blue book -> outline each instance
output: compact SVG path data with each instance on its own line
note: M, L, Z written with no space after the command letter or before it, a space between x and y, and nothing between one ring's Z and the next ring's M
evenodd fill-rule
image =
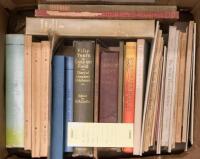
M64 79L65 77L65 57L63 56L57 56L57 55L53 57L53 61L52 84L52 116L51 135L51 142L50 159L63 159L64 147L64 109L65 97L64 99L65 83Z
M6 147L9 148L23 148L24 146L24 35L20 34L10 34L6 35Z
M72 122L73 120L73 84L74 76L73 78L74 68L74 58L69 56L64 59L66 59L65 64L65 78L66 86L65 90L66 92L66 96L65 101L66 99L65 106L65 123L66 121L65 126L65 131L66 129L65 136L65 152L73 152L73 148L72 147L68 147L67 144L67 124L68 122Z

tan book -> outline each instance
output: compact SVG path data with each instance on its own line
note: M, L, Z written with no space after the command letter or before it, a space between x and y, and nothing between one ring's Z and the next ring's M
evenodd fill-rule
M184 97L185 79L185 73L186 55L187 37L187 33L185 33L181 32L180 35L181 40L180 41L180 64L178 74L178 89L177 96L178 94L177 101L177 106L176 123L176 141L177 143L181 143L182 141L182 124L183 118L182 120L183 114L183 107Z
M41 96L42 98L40 102L41 102L40 111L40 118L41 122L40 127L40 132L41 136L40 143L40 156L43 157L47 157L48 153L48 146L49 120L49 108L51 103L50 102L50 77L51 59L50 42L46 41L42 41L41 44L41 83Z
M155 52L158 39L159 28L160 28L159 22L157 22L156 27L155 37L154 37L152 45L150 58L148 70L147 79L146 89L145 98L144 106L142 127L142 132L140 148L140 155L142 155L143 151L144 153L146 138L146 134L143 133L147 130L145 129L147 129L145 121L146 121L147 117L147 101L150 90L150 84L152 72L154 57L155 59Z
M40 157L40 128L40 121L41 117L40 111L41 105L41 101L43 97L41 95L41 43L34 43L36 42L32 43L32 157L35 158Z
M25 111L24 118L24 149L27 150L31 150L31 145L32 139L31 135L32 117L31 109L32 111L32 89L31 85L32 81L32 61L31 63L32 55L32 36L28 35L25 36L25 40L24 51L25 49L24 58L24 113Z
M193 37L194 27L194 23L192 20L189 24L188 36L187 49L186 63L185 78L185 85L184 96L184 100L183 117L183 121L182 138L182 142L186 142L187 141L187 137L188 119L189 108L190 102L189 104L190 98L189 99L190 94L190 90L191 74L192 60L193 44Z
M115 37L120 38L124 37L135 38L152 38L154 37L155 29L155 20L106 20L100 19L102 20L92 19L62 19L42 18L27 18L26 21L26 34L31 35L47 35L50 33L48 32L53 32L58 35L60 36L87 37ZM80 28L81 25L81 30Z

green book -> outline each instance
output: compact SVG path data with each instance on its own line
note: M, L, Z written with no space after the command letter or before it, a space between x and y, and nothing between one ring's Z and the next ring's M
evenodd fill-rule
M18 34L10 34L6 35L6 147L9 148L20 148L24 147L24 35Z

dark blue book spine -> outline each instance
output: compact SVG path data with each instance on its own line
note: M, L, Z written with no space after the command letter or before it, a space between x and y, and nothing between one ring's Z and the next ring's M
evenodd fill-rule
M74 75L73 77L74 69L74 58L72 57L66 57L65 68L66 73L65 76L66 87L65 89L66 93L65 104L65 110L66 108L65 113L66 111L65 119L66 123L65 124L65 132L66 130L65 135L65 152L73 152L73 148L72 147L68 147L67 144L67 124L68 122L72 122L73 120L73 85Z
M65 75L65 60L64 56L54 56L53 59L53 73L52 81L53 79L52 88L52 117L51 136L51 144L50 159L63 159L64 147L64 105L65 101L64 96L65 83L64 79Z

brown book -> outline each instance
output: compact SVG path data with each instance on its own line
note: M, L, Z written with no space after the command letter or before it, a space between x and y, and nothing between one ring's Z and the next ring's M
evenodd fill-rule
M118 122L118 80L119 60L119 54L118 52L114 52L102 51L100 56L101 60L100 65L100 96L99 115L99 122L111 123L115 123Z
M117 11L121 12L132 11L158 11L156 12L165 11L177 11L177 6L171 5L92 5L91 3L91 5L69 4L64 4L66 5L60 4L38 4L38 9L49 10L61 11L74 12L100 12Z
M25 38L25 49L24 60L24 113L25 111L24 118L25 118L24 121L24 149L27 150L31 150L31 125L32 127L31 120L32 116L31 112L32 108L32 92L31 85L32 81L31 76L32 65L31 61L32 57L32 36L28 35L26 35Z
M26 21L26 34L31 35L48 35L50 30L59 36L88 37L114 37L118 38L123 37L136 38L152 38L154 37L155 25L155 20L106 20L100 19L102 20L96 19L56 19L48 18L27 18ZM80 25L83 29L80 29ZM89 32L87 31L90 30Z
M40 156L43 157L47 157L48 153L48 143L49 131L49 127L50 123L49 122L50 116L49 112L51 100L50 99L50 85L51 61L51 55L50 46L50 42L46 41L42 41L41 44L41 49L42 53L41 60L41 96L42 96L40 112L41 114L41 121L40 128L41 132L40 149Z
M41 95L41 54L41 43L32 43L32 157L36 158L38 157L39 159L40 155L40 118L40 113L42 96Z
M74 81L74 122L94 122L94 117L93 113L94 109L94 57L95 45L94 47L95 42L93 41L74 41L75 52ZM93 155L93 149L91 148L74 148L73 156L87 156L92 157Z

